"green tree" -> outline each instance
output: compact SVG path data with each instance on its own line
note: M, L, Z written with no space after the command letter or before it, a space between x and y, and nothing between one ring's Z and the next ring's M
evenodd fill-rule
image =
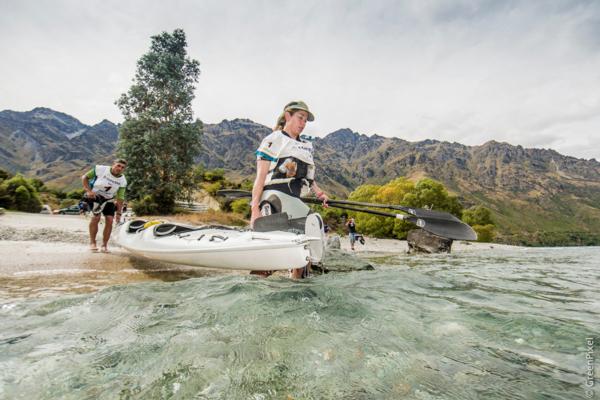
M11 207L14 200L13 196L7 191L6 185L1 184L6 180L12 178L12 174L5 170L0 168L0 207L4 207L8 208Z
M13 177L0 183L0 206L8 208L14 208L21 211L34 212L40 212L42 205L35 187L31 184L30 180L25 178L22 175L18 174Z
M424 208L428 208L448 212L460 216L462 212L462 207L456 197L449 194L445 187L440 183L428 178L421 179L416 184L404 177L400 177L381 186L375 185L363 185L359 187L348 197L352 200L357 201ZM387 217L381 217L363 213L352 212L348 213L355 218L357 229L362 233L377 237L392 237L400 239L404 239L410 229L414 229L414 225L398 219L392 220Z
M230 207L233 212L244 215L246 218L250 217L250 212L251 210L250 205L248 199L238 199L231 202Z
M478 236L477 241L480 242L492 242L495 236L495 226L492 224L487 224L485 225L473 225L472 227L476 232Z
M9 172L5 170L0 168L0 183L3 181L12 177L12 174Z
M134 212L138 215L152 215L157 213L158 208L158 204L154 202L153 196L147 195L133 202L132 203L132 207Z
M495 224L493 220L491 210L481 205L471 207L463 212L463 221L471 226L477 233L478 237L477 241L482 242L491 242L495 236Z
M120 129L120 140L118 146L118 154L128 160L127 176L128 180L128 194L131 198L140 199L146 196L151 196L143 202L157 205L157 211L161 213L173 212L176 198L188 198L196 187L193 168L195 158L200 154L203 125L199 119L194 121L191 104L200 71L198 61L191 59L187 56L185 32L178 28L172 33L164 32L151 38L150 50L139 59L134 82L127 93L123 94L116 103L123 114L125 120Z
M240 189L243 190L252 191L253 187L253 181L248 179L244 179L241 183L240 185Z
M470 225L487 225L489 224L494 225L491 210L481 205L477 205L469 208L463 212L462 220L466 223Z
M218 190L222 189L223 187L223 181L215 181L217 182L206 184L204 185L204 189L212 196L216 196Z
M376 237L391 237L393 233L393 223L389 218L376 216L370 214L349 212L347 218L354 217L355 219L358 231ZM394 190L392 181L390 186L384 189L382 186L369 184L360 186L350 194L349 199L354 201L367 202L391 202L397 204L397 200L393 198L399 195Z
M219 168L211 170L205 172L203 177L204 181L209 182L213 182L224 181L225 179L225 173L223 169Z
M5 208L10 208L13 202L13 197L8 191L6 185L1 182L0 180L0 207Z
M29 181L31 185L35 188L38 193L41 192L47 191L48 189L44 184L44 182L37 178L30 178Z
M415 207L435 209L438 210L446 211L460 218L463 208L456 196L450 195L445 187L441 183L428 178L423 178L416 183L415 188L416 202Z
M82 199L85 192L86 191L82 188L80 189L75 189L71 191L66 194L66 198L71 199L78 199L76 200Z
M31 197L30 193L26 187L21 185L16 188L15 193L15 204L17 207L17 209L21 209L25 207L29 202L31 198Z
M197 164L199 165L194 166L191 173L192 173L192 178L194 181L196 185L198 185L202 182L204 181L205 167L201 164Z

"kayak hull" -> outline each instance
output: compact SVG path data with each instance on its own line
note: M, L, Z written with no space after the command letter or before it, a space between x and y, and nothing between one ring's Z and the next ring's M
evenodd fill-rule
M137 221L123 223L119 229L117 240L119 245L134 254L146 258L170 263L209 268L258 271L281 270L304 267L310 260L310 243L315 239L302 235L280 231L262 233L223 228L197 228L189 227L190 230L166 235L158 235L161 224L144 228L132 229L131 224Z

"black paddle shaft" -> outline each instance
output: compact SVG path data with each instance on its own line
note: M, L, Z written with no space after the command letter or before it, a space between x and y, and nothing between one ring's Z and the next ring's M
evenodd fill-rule
M336 204L386 209L398 210L417 217L422 218L446 220L458 222L462 222L458 218L451 214L446 212L433 210L396 205L369 203L346 200L337 200L329 199L328 204L332 205ZM252 193L244 190L230 189L218 190L218 194L227 197L236 198L251 197ZM302 198L302 200L308 203L316 204L320 203L317 201L313 202L311 198Z
M383 205L381 204L356 202L340 200L329 200L328 204L332 207L387 217L400 219L412 223L425 230L436 235L456 240L477 240L477 233L468 225L464 223L451 214L444 212L400 206ZM251 197L252 193L248 191L240 190L221 190L216 193L222 196L233 198L238 198ZM353 207L350 205L369 206L375 208L379 208L396 209L412 215L399 214ZM313 198L300 198L305 203L322 205L322 201Z
M387 217L400 219L414 224L426 231L441 237L456 240L477 240L477 233L468 225L457 219L456 221L444 219L430 218L424 217L420 218L412 215L397 214L374 210L359 208L341 204L329 204L332 207ZM302 200L308 203L315 204L322 204L321 200L303 198Z
M376 208L398 210L420 218L447 220L458 222L462 222L458 218L451 214L446 212L432 210L420 208L415 208L404 206L373 203L369 203L344 200L328 200L329 205L330 204L353 205L358 206Z

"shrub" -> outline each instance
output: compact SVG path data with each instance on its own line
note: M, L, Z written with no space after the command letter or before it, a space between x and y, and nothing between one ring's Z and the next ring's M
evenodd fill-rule
M155 201L151 195L147 195L142 198L138 200L133 202L133 206L132 207L134 212L138 215L154 215L159 214L159 204Z
M85 189L81 188L82 189L76 189L71 191L66 194L66 198L71 199L75 199L79 200L82 199L85 192Z
M400 177L381 186L377 185L362 185L349 195L349 199L357 201L424 208L431 208L435 210L446 211L458 216L462 215L462 207L455 195L450 195L442 184L428 178L421 179L416 184L404 177ZM406 239L407 232L415 226L402 220L390 220L389 218L362 213L349 212L348 215L355 218L358 231L376 237L391 237L399 239Z
M240 185L240 189L243 190L252 191L253 187L253 181L246 179L242 181Z
M492 242L496 234L495 229L495 225L493 221L491 211L487 208L481 205L471 207L463 212L462 220L466 223L472 226L472 228L478 233L478 242Z
M473 225L472 227L477 233L478 237L477 241L480 242L492 242L495 236L495 226L492 224L487 224L485 225Z
M0 206L10 208L14 208L21 211L32 212L39 212L42 207L37 191L30 181L19 174L1 183L0 187Z
M207 182L215 182L222 181L225 179L224 174L224 170L219 168L216 169L207 171L204 173L203 180Z
M12 174L9 172L1 168L0 169L0 183L4 180L12 178Z
M26 187L22 185L15 190L15 204L17 207L17 209L20 209L30 201L31 197L30 193Z
M239 199L232 201L230 204L231 210L236 213L240 214L247 218L249 218L251 213L251 208L248 199Z
M48 190L47 188L41 180L37 178L33 178L29 179L30 184L35 188L37 192L47 191Z
M6 185L0 184L0 207L7 208L11 207L13 202L13 198L6 188Z
M218 189L219 191L222 187L222 181L218 181L213 183L207 184L205 184L204 189L212 196L216 196Z
M466 223L472 226L477 225L494 225L491 213L489 209L481 205L471 207L463 212L462 220Z

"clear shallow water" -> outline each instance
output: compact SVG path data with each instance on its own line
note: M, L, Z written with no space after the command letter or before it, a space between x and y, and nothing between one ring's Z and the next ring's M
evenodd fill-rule
M595 337L597 378L600 341L600 248L564 248L556 249L526 249L465 252L448 256L369 256L378 267L376 271L331 274L297 282L279 278L260 279L248 276L201 277L177 282L152 282L110 287L96 293L3 301L0 310L0 398L112 399L116 398L239 399L510 399L585 399L586 338Z

